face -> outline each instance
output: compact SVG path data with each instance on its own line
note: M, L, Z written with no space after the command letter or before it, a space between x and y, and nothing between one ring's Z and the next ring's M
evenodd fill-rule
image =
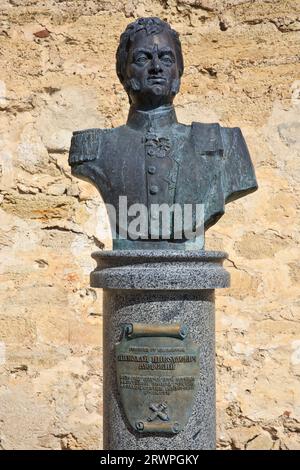
M163 105L172 103L175 95L179 90L179 76L174 41L171 35L165 31L159 34L148 35L142 30L135 35L134 40L129 50L126 70L127 80L127 87L132 103L141 108L150 109Z

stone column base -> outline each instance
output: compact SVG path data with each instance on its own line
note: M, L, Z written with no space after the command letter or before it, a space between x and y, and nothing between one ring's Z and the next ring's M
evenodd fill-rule
M214 289L228 287L230 279L222 264L227 255L222 252L208 252L144 251L131 251L108 251L93 253L93 257L97 262L97 267L91 274L91 286L104 289L103 323L104 349L104 448L111 450L162 450L215 449L215 320ZM185 407L185 393L178 391L165 396L141 390L141 398L149 401L150 407L148 419L152 424L148 426L153 432L142 432L130 423L126 414L118 385L117 376L116 346L120 341L122 326L134 324L160 326L176 324L187 329L187 336L199 349L199 369L193 402L189 409L189 418L179 432L158 432L158 429L168 428L168 413L152 413L173 397L173 415L174 413L174 398L178 407ZM168 376L169 372L160 371L161 377ZM138 399L136 403L132 403L131 407L139 407ZM157 373L149 371L149 376ZM128 371L132 365L128 364Z

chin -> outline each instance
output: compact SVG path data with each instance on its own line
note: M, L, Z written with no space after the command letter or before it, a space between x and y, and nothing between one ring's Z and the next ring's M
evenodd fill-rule
M158 85L156 85L152 87L152 93L156 96L162 96L166 95L165 90L164 88Z
M149 86L144 90L142 90L142 94L143 92L149 96L153 95L156 96L166 96L169 94L168 91L165 86L159 84L155 84L150 87Z

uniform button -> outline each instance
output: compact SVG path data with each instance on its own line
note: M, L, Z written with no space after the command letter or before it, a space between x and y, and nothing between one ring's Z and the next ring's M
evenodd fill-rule
M155 153L154 149L152 149L150 148L147 153L148 153L149 156L153 156Z
M154 195L158 193L159 189L158 186L154 185L150 186L150 194Z
M149 166L148 169L148 173L152 175L155 174L156 170L156 167L154 166Z

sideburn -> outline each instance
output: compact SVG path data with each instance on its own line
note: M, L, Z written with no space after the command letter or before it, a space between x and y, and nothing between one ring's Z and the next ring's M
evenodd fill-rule
M174 97L179 91L180 87L180 79L175 79L172 82L171 89L171 93Z

